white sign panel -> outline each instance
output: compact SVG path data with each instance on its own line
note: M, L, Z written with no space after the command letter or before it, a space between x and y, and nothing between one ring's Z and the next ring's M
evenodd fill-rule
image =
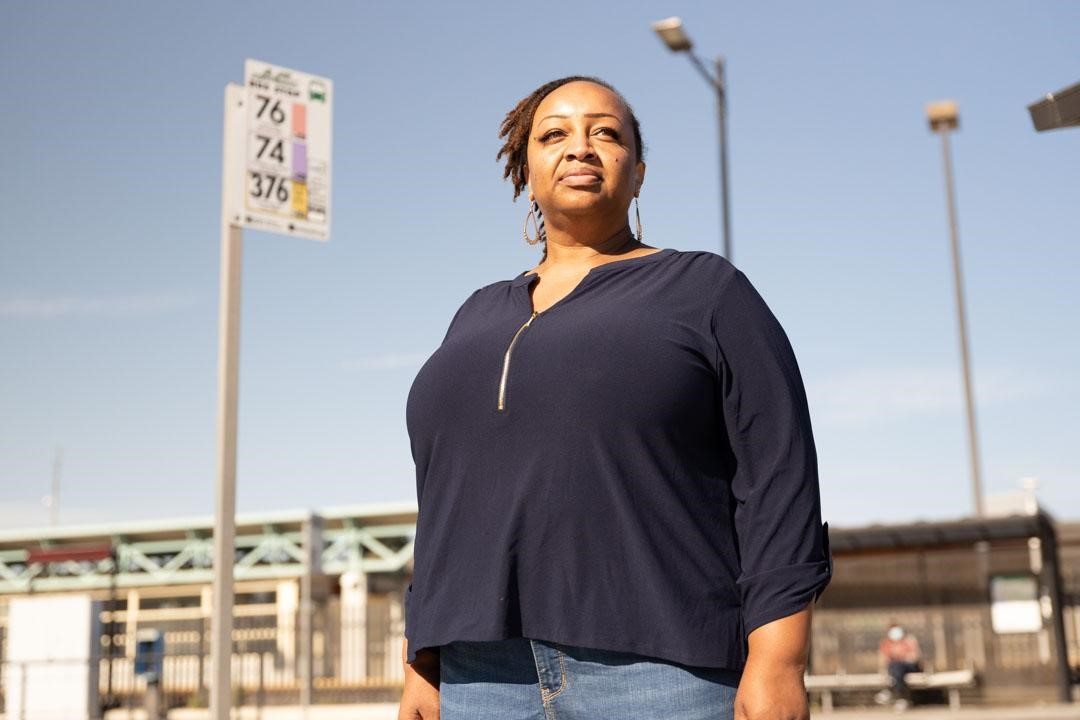
M1038 594L1038 587L1036 579L1029 575L1010 576L1000 575L991 578L991 617L993 631L998 634L1033 633L1043 629L1043 619Z
M245 63L245 103L246 125L245 188L241 224L249 228L325 241L329 239L330 217L331 132L333 86L329 79L249 59Z
M101 650L98 617L100 604L92 601L89 595L68 594L49 596L12 597L8 604L6 655L3 667L3 685L6 690L7 717L29 720L88 720L99 715L96 708L99 659L94 655Z

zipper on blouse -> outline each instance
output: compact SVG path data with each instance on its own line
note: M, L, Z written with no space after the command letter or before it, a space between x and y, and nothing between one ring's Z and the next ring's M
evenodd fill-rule
M512 338L506 351L504 357L501 377L499 385L498 400L498 411L504 411L505 407L505 395L509 366L512 352L520 336L524 331L540 313L534 310L529 318L516 332Z

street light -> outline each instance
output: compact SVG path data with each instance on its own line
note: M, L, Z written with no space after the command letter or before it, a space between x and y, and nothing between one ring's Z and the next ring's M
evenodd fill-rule
M724 59L720 57L715 58L715 71L711 73L705 63L692 52L692 42L684 31L681 19L676 16L652 23L652 28L671 51L686 53L691 62L714 90L717 98L719 138L720 189L723 254L729 261L733 261L729 214L728 173L726 131L726 101Z
M1036 131L1041 132L1049 130L1080 126L1080 82L1053 93L1048 93L1045 98L1028 106Z
M950 100L930 103L925 108L931 130L939 134L942 141L947 207L950 226L951 248L961 351L962 367L965 393L973 493L976 517L984 516L984 507L977 438L973 388L970 365L967 328L956 213L954 187L949 141L949 133L959 128L957 103Z

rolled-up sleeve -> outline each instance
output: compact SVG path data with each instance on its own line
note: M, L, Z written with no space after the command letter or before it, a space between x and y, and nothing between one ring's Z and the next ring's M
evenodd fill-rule
M832 566L827 524L822 524L816 453L803 383L790 343L778 321L746 277L737 270L721 285L712 313L721 395L721 409L735 464L730 486L735 501L734 520L740 569L737 580L742 606L744 636L768 623L795 613L818 599L831 579Z

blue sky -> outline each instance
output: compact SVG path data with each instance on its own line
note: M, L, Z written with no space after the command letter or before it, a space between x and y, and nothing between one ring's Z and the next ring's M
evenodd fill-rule
M651 33L649 21L680 14L700 53L728 58L734 259L764 295L792 339L807 386L819 452L824 515L833 525L962 516L972 508L939 140L925 127L924 104L947 97L959 101L962 126L953 144L985 491L1012 492L1021 477L1038 477L1042 502L1059 517L1080 517L1080 292L1077 288L1080 129L1036 135L1025 107L1045 93L1080 81L1080 5L1066 2L596 3L538 5L517 3L260 3L8 2L0 6L0 132L5 146L0 187L0 527L44 525L54 454L63 447L62 524L207 514L213 510L222 95L226 82L241 82L246 56L328 77L334 80L333 237L327 244L252 232L245 233L241 357L238 507L253 511L414 499L414 475L404 423L405 396L418 367L439 342L455 309L476 288L533 266L537 252L520 239L525 203L515 202L495 160L498 123L519 98L544 81L568 74L596 74L615 84L635 106L650 153L640 207L648 241L657 247L718 250L717 170L713 97L685 58L670 54Z

